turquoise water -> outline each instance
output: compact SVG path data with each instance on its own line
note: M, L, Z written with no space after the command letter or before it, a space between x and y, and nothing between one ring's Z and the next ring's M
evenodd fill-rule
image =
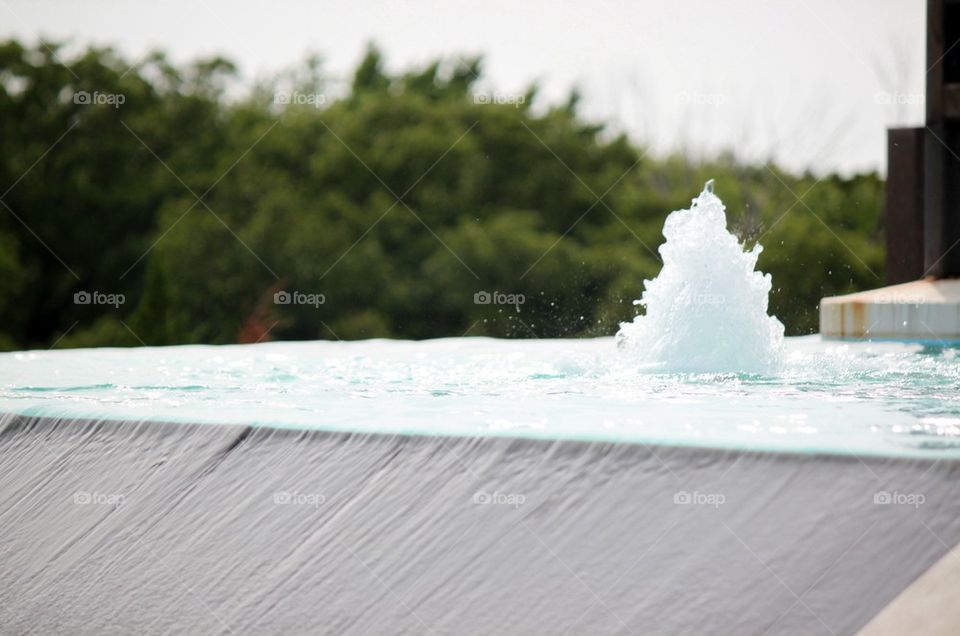
M263 425L300 428L441 435L500 435L873 455L960 454L960 360L955 349L893 343L823 342L818 336L786 339L782 370L768 375L722 374L653 374L640 372L610 338L583 340L506 340L461 338L426 341L298 342L246 345L16 352L0 354L0 408L1 412L49 416Z

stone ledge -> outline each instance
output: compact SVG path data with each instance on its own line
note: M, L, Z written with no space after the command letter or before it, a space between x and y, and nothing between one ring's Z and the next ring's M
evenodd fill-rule
M866 340L903 340L946 344L960 342L960 279L925 279L917 281L847 295L823 298L820 305L820 334L826 338Z

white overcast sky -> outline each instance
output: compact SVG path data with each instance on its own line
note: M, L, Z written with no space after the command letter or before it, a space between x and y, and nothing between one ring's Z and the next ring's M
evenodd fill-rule
M111 45L132 57L162 47L178 62L217 53L236 60L249 80L291 66L313 51L322 54L328 73L342 77L356 64L369 40L384 49L390 69L401 69L442 56L484 53L487 89L511 94L538 79L544 99L558 102L575 84L582 90L584 115L612 123L660 155L678 150L701 156L728 149L747 159L774 158L791 169L858 171L885 168L885 127L923 124L925 2L905 0L732 0L560 1L366 0L241 2L225 0L173 0L146 2L127 0L0 0L0 35L34 42L39 39Z

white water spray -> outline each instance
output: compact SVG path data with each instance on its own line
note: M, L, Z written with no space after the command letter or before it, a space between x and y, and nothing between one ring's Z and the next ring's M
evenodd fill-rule
M714 193L711 179L689 209L672 212L665 221L663 234L667 241L658 248L664 264L656 279L644 281L645 288L641 299L634 302L645 307L647 312L628 323L622 323L616 339L620 348L637 360L644 370L670 372L721 372L770 373L781 364L784 327L776 317L767 315L771 276L755 270L762 247L758 244L746 252L735 236L726 229L725 207Z

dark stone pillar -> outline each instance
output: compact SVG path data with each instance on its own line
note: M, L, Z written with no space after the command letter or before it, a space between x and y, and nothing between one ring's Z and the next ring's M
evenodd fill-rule
M960 0L929 0L927 8L927 63L926 112L927 124L924 142L924 224L924 274L943 277L960 275L960 45L955 46L960 39Z
M886 282L891 285L919 279L924 275L924 144L925 128L901 128L888 130L888 171L885 196L886 265Z

